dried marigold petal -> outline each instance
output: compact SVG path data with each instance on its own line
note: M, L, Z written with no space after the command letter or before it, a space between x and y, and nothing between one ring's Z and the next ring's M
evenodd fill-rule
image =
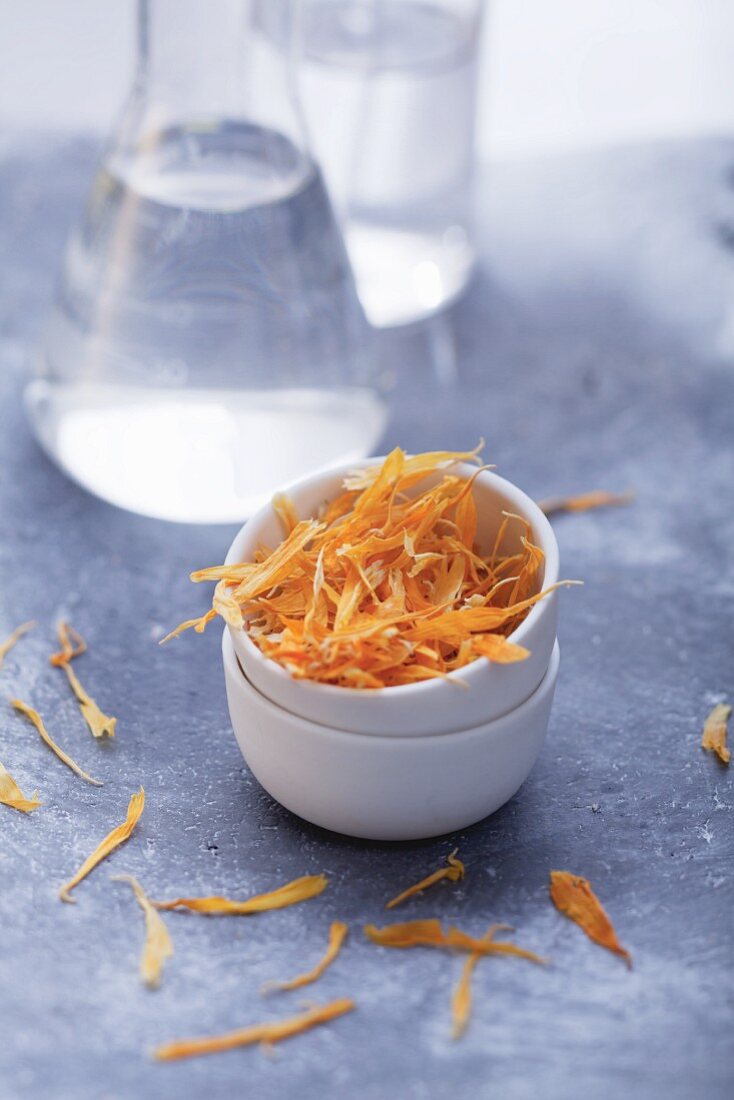
M159 985L165 961L175 953L170 935L164 922L135 877L130 875L114 876L114 881L125 882L130 885L145 917L146 931L146 938L140 962L140 974L142 982L150 988L155 988Z
M181 633L193 628L196 633L203 633L206 627L218 614L212 609L201 616L184 621L161 639L159 644L163 645L174 638L180 636Z
M470 936L458 929L451 927L446 934L446 941L448 946L458 950L477 952L482 955L507 955L525 959L540 965L545 965L547 960L533 952L508 941L496 941L492 939L488 944ZM495 930L510 928L505 925L496 925Z
M0 667L2 667L5 657L21 638L36 626L36 621L28 621L15 628L6 640L0 644Z
M271 504L283 527L286 536L292 532L298 524L299 519L292 501L285 493L277 493L273 496Z
M51 664L64 669L83 716L93 736L98 739L114 737L117 719L103 713L95 701L86 691L71 667L71 661L86 651L87 647L85 640L69 623L61 621L57 629L60 646L59 652L52 654L49 659Z
M630 953L619 944L614 927L587 879L565 871L550 871L550 893L555 906L565 915L578 924L593 941L625 959L631 969L632 961Z
M530 656L530 651L526 648L517 644L509 642L503 635L485 634L472 639L472 646L475 654L485 657L499 664L508 664L523 660Z
M313 898L321 894L329 882L324 874L302 876L272 891L241 901L235 901L219 896L198 897L192 898L181 897L165 902L154 902L155 907L160 910L186 909L190 911L210 915L248 915L253 913L281 909Z
M240 579L237 591L240 599L244 602L270 590L282 580L286 578L292 567L294 561L307 544L312 541L323 525L312 519L299 522L280 546L262 562L258 564L250 563L245 575ZM230 569L226 566L196 571L190 575L193 582L209 580L230 580ZM235 566L235 579L237 576L237 566Z
M563 512L581 512L602 507L626 505L634 499L634 493L629 491L624 493L617 493L601 490L596 490L575 496L565 497L552 497L538 503L544 513L549 516Z
M704 724L701 745L704 750L715 752L722 764L729 765L731 754L727 746L727 722L732 710L730 705L720 703L716 705L707 717Z
M115 730L117 722L117 718L107 715L101 710L96 702L86 691L77 678L70 664L64 664L63 666L73 692L78 702L80 710L90 731L96 739L111 738L115 736Z
M472 1002L471 983L473 972L479 960L484 956L479 952L473 952L463 963L460 978L454 991L451 1004L452 1016L452 1037L456 1039L460 1038L466 1029L471 1013ZM482 939L481 943L491 943L497 931L506 926L491 925Z
M309 971L299 975L295 978L287 981L270 981L264 984L262 990L263 994L275 991L287 991L297 989L312 983L319 979L339 954L348 933L348 925L340 921L334 921L330 927L328 944L326 952L320 961Z
M11 702L14 708L26 716L34 726L44 742L66 766L78 776L94 786L103 786L102 782L93 778L87 773L62 749L54 741L49 734L38 712L20 700L14 698Z
M460 462L479 461L479 455L486 444L482 438L477 447L470 451L464 452L442 451L426 452L409 457L399 448L395 448L387 458L382 467L370 465L348 476L345 480L345 487L351 491L369 489L383 476L383 471L400 462L399 468L402 475L401 488L408 488L414 481L438 470L451 467Z
M371 941L381 946L397 948L410 948L420 946L426 946L486 955L514 955L543 965L546 960L535 954L506 941L477 939L452 926L445 934L438 919L428 919L394 924L379 929L373 924L365 925L364 932ZM495 925L494 932L507 927L503 925Z
M141 789L130 798L125 822L117 826L107 835L87 858L71 879L62 886L59 892L60 900L71 903L75 901L71 896L70 892L103 860L130 837L143 812L145 800L144 790L141 785Z
M439 869L417 883L403 891L387 903L385 908L392 909L408 898L428 888L441 880L446 879L454 882L464 878L465 872L464 864L457 858L458 847L447 856L447 866Z
M352 999L341 998L322 1006L313 1006L301 1014L285 1020L255 1025L219 1036L175 1041L158 1047L154 1052L154 1058L159 1061L170 1061L195 1056L220 1052L258 1043L266 1047L306 1031L320 1024L326 1023L355 1009L356 1005Z
M373 924L369 924L364 927L364 934L374 943L381 946L399 948L411 948L417 946L431 946L448 947L440 920L433 918L419 920L397 923L378 928Z
M452 926L445 934L439 921L433 918L390 925L379 929L372 925L365 926L364 932L371 941L381 946L397 948L409 948L423 946L469 953L452 1000L453 1035L456 1039L462 1034L468 1021L471 1009L471 976L478 960L484 956L512 955L542 965L547 961L534 953L507 941L498 941L494 938L500 930L509 930L509 926L500 924L492 925L481 939L474 938Z
M470 954L463 964L460 978L452 997L451 1007L452 1013L452 1037L457 1040L463 1035L470 1017L472 1004L471 985L471 978L477 963L482 957L479 953Z
M49 662L56 667L62 666L85 652L87 648L85 640L68 622L61 620L57 627L57 633L60 646L60 650L49 657Z
M42 804L38 799L38 791L34 791L30 798L25 797L17 783L4 766L0 763L0 803L25 813L30 813Z

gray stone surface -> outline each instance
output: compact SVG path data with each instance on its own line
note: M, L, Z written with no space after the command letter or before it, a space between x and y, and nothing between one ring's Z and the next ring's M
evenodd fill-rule
M483 273L452 317L381 341L383 360L398 382L385 447L466 447L483 434L499 470L537 496L599 487L638 490L634 507L557 519L564 573L587 584L562 596L562 668L548 740L534 773L514 800L492 818L454 837L393 847L347 840L305 825L274 804L246 771L228 725L216 631L161 650L155 643L163 629L204 606L206 594L187 584L188 569L221 559L233 531L172 526L118 512L72 485L38 452L20 412L20 393L66 230L84 194L93 152L89 145L22 144L7 138L0 148L0 633L30 616L41 624L8 658L0 674L0 757L27 791L39 787L45 806L28 818L0 806L0 1096L111 1100L210 1096L408 1098L716 1098L731 1094L732 776L699 748L700 724L713 702L732 695L734 379L727 311L734 309L734 254L725 250L726 172L734 163L734 148L724 142L641 149L492 170L482 185ZM477 933L494 919L515 924L517 941L553 958L548 970L513 960L487 960L475 973L475 1016L461 1044L449 1038L449 998L461 962L437 952L382 952L363 941L361 924L383 918L383 899L434 866L457 843L467 864L467 880L405 905L403 916L439 915ZM150 1062L149 1048L170 1037L218 1031L289 1013L302 998L288 993L263 1004L257 991L265 978L291 975L320 954L330 919L350 921L349 946L310 997L356 996L359 1011L266 1057L252 1049L165 1067ZM177 948L159 992L150 994L137 981L143 917L113 873L134 872L153 895L206 892L248 895L312 870L328 872L329 890L307 905L250 919L210 920L174 913L168 921ZM636 960L631 973L552 909L546 892L549 868L566 867L591 878ZM118 737L110 746L91 742L61 674L47 666L53 622L68 615L91 641L78 672L104 707L119 716ZM122 814L132 790L143 782L147 812L132 840L81 887L74 908L56 901L57 886ZM38 707L67 749L106 784L100 791L73 779L4 701L16 693Z

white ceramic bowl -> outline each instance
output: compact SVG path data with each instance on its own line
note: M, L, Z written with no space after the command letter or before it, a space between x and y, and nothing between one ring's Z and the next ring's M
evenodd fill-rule
M274 705L252 686L239 665L230 635L224 630L223 655L228 704L234 732L248 766L265 790L285 807L311 823L344 834L378 841L402 841L431 837L464 828L494 812L516 793L535 763L546 733L559 665L559 650L556 642L546 674L536 692L512 712L489 723L454 733L419 738L363 735L337 730L310 722Z
M400 736L437 735L479 725L509 712L534 692L546 673L557 634L557 595L556 591L535 605L510 639L530 650L530 656L521 662L503 666L481 658L454 674L464 685L437 680L376 690L361 690L295 679L279 664L264 655L243 630L230 630L241 665L256 689L279 706L317 723L352 732ZM506 510L528 519L536 542L546 555L542 584L547 587L558 581L559 562L557 541L548 521L536 504L516 486L486 470L478 476L473 489L478 509L478 544L489 549ZM269 504L248 520L236 537L226 557L227 564L251 560L260 543L274 548L284 539L281 524ZM341 490L344 477L355 468L355 464L303 479L286 488L300 518L314 517L323 503L332 500ZM521 524L510 524L503 546L508 552L520 546ZM466 478L476 473L476 467L462 464L449 471ZM442 473L420 483L419 489L439 480ZM378 457L357 466L373 465L384 461Z

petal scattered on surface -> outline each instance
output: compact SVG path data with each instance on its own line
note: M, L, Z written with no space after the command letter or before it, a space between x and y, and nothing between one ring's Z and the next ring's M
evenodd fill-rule
M34 791L30 798L25 797L17 783L4 766L0 763L0 803L25 813L29 813L43 804L38 799L38 791Z
M193 912L210 915L245 915L284 908L313 898L321 894L328 884L326 876L320 874L300 877L273 891L240 901L233 900L220 896L192 897L179 897L169 901L153 903L158 910L186 909Z
M634 493L629 491L624 493L615 493L603 490L594 490L577 496L561 497L553 497L539 502L539 506L544 513L549 516L563 512L581 512L608 506L620 506L628 504L634 499Z
M348 933L348 926L344 922L334 921L330 927L328 946L326 952L320 961L309 971L299 975L293 979L281 982L275 981L268 981L263 987L262 992L266 993L274 991L290 991L311 984L319 979L339 954Z
M59 892L60 900L71 903L75 900L71 896L71 891L103 860L130 837L143 812L145 801L144 791L141 786L140 791L132 795L129 803L125 822L117 826L107 835L87 858L71 879L62 886Z
M428 888L439 881L446 879L454 882L464 878L465 872L464 864L457 857L458 849L454 849L447 858L447 866L439 869L412 886L403 891L387 903L385 907L390 910L400 904L408 898Z
M93 736L98 739L114 737L117 719L103 713L95 701L86 691L71 667L71 661L85 652L87 648L85 640L68 622L61 621L57 628L60 650L50 656L49 660L52 665L63 668L66 674L73 692L78 702L80 710Z
M558 909L581 927L593 941L625 959L629 967L633 966L629 952L620 945L613 925L587 879L566 871L550 871L550 891L552 900Z
M35 621L29 621L22 624L12 631L8 638L0 644L0 667L2 667L5 657L21 638L36 626Z
M474 952L464 961L459 981L454 991L451 1004L452 1016L452 1035L454 1039L459 1039L465 1031L470 1019L472 1004L471 979L475 968L479 960L484 956L479 952ZM482 938L482 943L490 943L500 926L492 925Z
M170 1061L200 1055L216 1053L258 1043L266 1047L304 1032L316 1026L333 1020L355 1009L356 1005L352 999L341 998L322 1006L313 1006L301 1014L285 1020L260 1024L215 1037L179 1040L159 1046L154 1052L154 1058L159 1061Z
M493 938L497 931L509 928L505 925L493 925L492 930L492 937L480 939L475 938L454 927L449 928L447 932L443 931L440 920L435 919L427 919L394 924L379 928L372 924L366 925L363 931L372 942L381 946L396 948L410 948L424 946L487 955L513 955L540 964L545 964L546 960L534 953L506 941L498 941Z
M102 782L92 777L87 773L62 749L55 742L49 734L38 712L20 700L14 699L10 701L14 707L28 718L34 726L44 742L66 766L78 776L94 786L103 786Z
M104 714L95 701L86 691L75 674L70 664L63 664L63 668L67 675L70 685L79 705L80 710L91 733L98 739L114 737L117 718Z
M727 746L727 725L732 709L730 705L720 703L715 706L706 718L703 729L701 746L704 750L714 752L718 757L722 764L728 765L732 754Z
M142 982L150 988L156 988L160 982L165 961L175 954L171 938L165 923L133 875L114 876L114 881L126 882L131 886L135 896L145 916L146 936L140 963L140 973Z
M49 662L56 667L62 666L85 652L87 648L85 640L68 622L62 620L57 627L57 634L60 647L59 651L50 655Z

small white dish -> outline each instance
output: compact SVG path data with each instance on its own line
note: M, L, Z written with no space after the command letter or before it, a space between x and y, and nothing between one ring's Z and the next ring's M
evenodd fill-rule
M530 650L530 656L521 662L501 666L482 657L453 674L460 684L439 680L375 690L360 690L294 678L280 664L264 655L244 630L229 629L240 662L252 684L271 701L295 714L320 724L356 733L422 737L472 728L509 712L533 693L546 673L557 634L557 591L535 605L510 639ZM547 519L533 500L511 483L488 471L480 472L473 487L478 513L477 541L482 549L491 549L505 512L511 512L529 521L535 542L546 555L541 583L547 588L559 580L559 558L557 540ZM382 463L382 457L301 479L285 489L300 519L316 516L321 506L340 493L345 476L354 469ZM260 544L274 548L284 539L281 523L269 504L253 516L237 534L226 557L227 565L251 560ZM520 547L521 524L509 524L502 550L509 553ZM476 473L476 466L460 464L447 471L467 479ZM443 471L420 483L419 489L436 483L443 475Z
M286 808L311 823L336 832L377 841L401 841L423 839L465 828L497 810L516 793L533 767L545 738L559 666L559 648L555 643L546 673L535 693L507 715L473 728L442 735L411 737L363 735L310 722L274 704L255 689L243 673L228 630L223 631L223 657L228 704L234 732L248 766L265 790Z

